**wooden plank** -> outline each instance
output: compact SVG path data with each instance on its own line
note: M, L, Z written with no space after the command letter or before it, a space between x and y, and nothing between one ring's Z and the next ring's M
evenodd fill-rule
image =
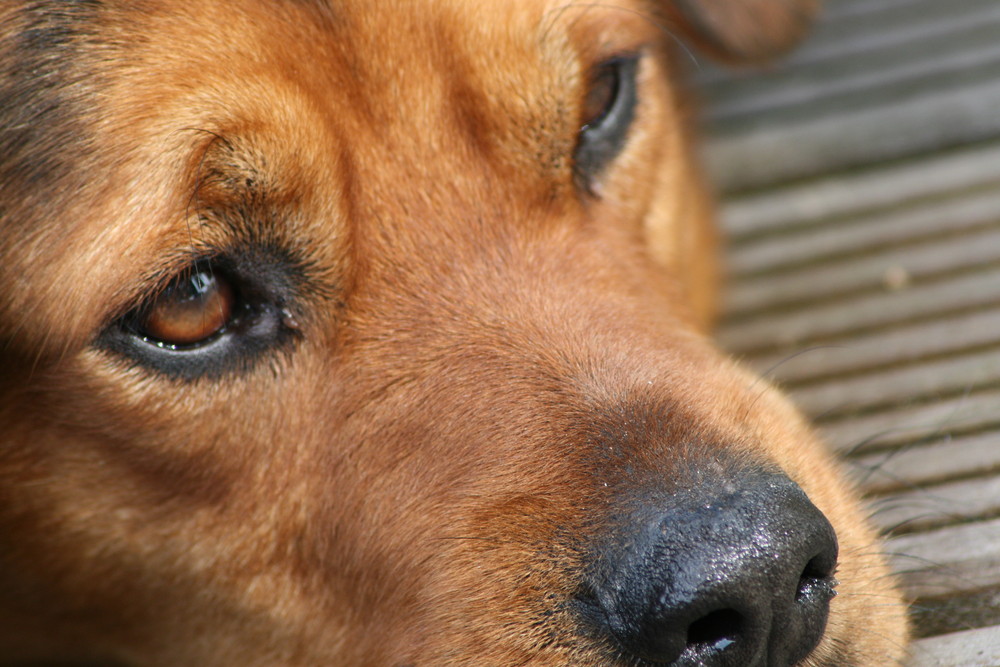
M971 22L959 31L929 38L921 43L902 43L881 51L853 54L837 60L795 67L781 63L763 72L748 72L741 76L730 77L707 89L705 97L710 128L724 130L739 123L773 124L776 118L786 117L790 109L800 114L826 115L845 106L859 107L876 103L893 91L919 87L931 88L954 83L946 80L949 75L956 75L957 80L989 77L989 64L995 59L995 37L998 21ZM856 98L864 90L872 92L867 102ZM818 107L820 100L834 103L834 109ZM741 118L751 114L758 116L755 120Z
M874 510L872 517L875 525L888 532L924 530L934 527L1000 515L1000 476L987 477L942 484L882 497L873 503Z
M931 41L959 32L968 27L989 22L994 18L995 3L991 0L951 0L947 5L937 0L905 0L901 2L869 2L863 7L855 7L854 12L840 12L843 2L828 2L823 5L824 12L807 41L788 57L772 67L772 71L795 69L862 56L874 58L882 51L900 46ZM720 68L705 65L698 75L699 84L708 88L740 78L741 73L732 73ZM757 73L743 73L743 77L754 76L767 77L769 72Z
M1000 663L1000 626L997 626L926 639L915 642L910 651L912 657L908 663L908 667L997 667Z
M1000 625L1000 586L972 591L965 591L958 595L948 595L918 599L911 609L911 614L918 637L928 637Z
M1000 104L1000 79L957 87L941 93L929 91L908 99L888 99L878 106L769 127L717 135L704 154L710 172L723 190L729 191L768 186L784 180L793 180L879 161L902 158L919 152L934 151L975 141L987 141L1000 135L1000 115L993 112Z
M894 570L900 573L906 593L914 599L954 595L994 587L1000 585L1000 518L946 527L927 532L904 535L887 540L884 546L891 558Z
M720 86L710 91L707 100L710 110L706 117L710 126L722 132L738 124L763 123L771 124L811 115L831 115L845 110L867 107L894 96L910 96L916 88L945 90L959 83L993 78L1000 55L996 37L1000 21L972 24L961 31L929 39L922 43L905 43L876 54L860 54L852 58L810 67L782 68L772 75L738 80L735 85Z
M951 238L933 240L904 247L892 248L873 256L849 257L837 262L780 274L745 279L730 286L725 305L731 319L756 315L758 311L790 309L794 307L858 294L885 291L890 284L888 278L892 272L901 272L911 282L971 272L971 269L987 269L1000 266L1000 228L989 228Z
M1000 309L1000 305L992 309L973 312L932 321L901 326L850 337L810 348L799 354L791 355L785 350L759 355L752 359L754 367L772 369L771 377L786 387L810 385L832 378L873 372L889 367L995 346L999 354ZM995 288L992 294L995 303L1000 297Z
M914 533L892 537L885 541L886 550L896 558L905 558L910 562L897 561L900 570L907 571L942 564L951 564L974 560L991 560L1000 558L1000 518L983 521L966 523L919 533Z
M885 493L906 488L940 483L946 480L975 475L1000 473L1000 431L994 431L961 437L943 436L929 443L902 447L869 454L850 460L849 464L852 475L869 493Z
M993 520L966 524L889 540L885 547L892 557L894 567L900 574L904 590L915 601L911 614L917 636L941 635L972 628L992 627L1000 622L1000 521Z
M869 0L839 0L835 2L827 2L823 7L823 22L833 22L845 18L868 15L874 12L879 12L903 7L908 8L914 8L928 2L936 2L940 0L880 0L876 2Z
M947 2L924 2L907 6L889 6L873 3L881 10L858 17L820 23L807 41L785 61L789 67L842 58L861 53L871 53L897 45L919 43L937 36L958 32L969 26L1000 21L1000 8L994 0L951 0Z
M991 143L929 156L923 156L920 160L832 176L799 184L786 185L758 193L729 197L722 211L722 225L734 245L743 248L741 243L745 238L803 228L812 228L819 222L830 220L840 224L845 218L874 209L881 209L908 201L927 202L928 198L946 196L955 191L967 192L975 186L993 186L1000 182L1000 143Z
M872 449L938 438L950 433L965 433L1000 428L1000 390L990 390L980 393L963 394L949 399L938 399L923 405L906 405L872 414L860 415L843 414L836 418L828 417L820 422L820 433L837 450L842 452L853 451L861 453Z
M812 306L808 305L786 312L763 313L759 316L728 323L720 332L719 339L727 350L748 357L755 367L764 370L772 367L765 361L755 359L774 352L782 352L787 355L810 346L841 343L857 335L907 323L925 321L997 306L1000 289L1000 267L966 275L950 276L922 284L918 289L884 290L842 301L821 302Z
M851 17L859 15L866 15L874 12L903 7L918 7L923 3L940 1L938 0L880 0L876 2L869 0L839 0L835 2L828 2L823 7L823 21L835 21L845 17Z
M891 370L839 380L819 385L795 389L791 393L795 401L806 413L815 417L829 413L848 413L904 405L909 402L928 398L959 395L979 389L994 389L1000 386L1000 348Z
M1000 149L989 155L986 171L992 169L998 178L981 191L963 191L931 201L923 200L896 205L891 209L869 214L855 214L849 220L837 219L807 227L785 229L783 233L759 237L741 245L726 268L731 281L766 273L777 273L857 254L872 254L895 244L904 244L1000 225ZM984 170L977 170L975 176L982 179ZM971 171L975 164L965 165Z

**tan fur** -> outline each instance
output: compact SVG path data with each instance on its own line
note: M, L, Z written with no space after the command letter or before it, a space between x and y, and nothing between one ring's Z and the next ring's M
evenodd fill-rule
M633 481L623 467L595 468L594 451L612 432L624 465L667 480L678 464L721 452L779 465L830 519L840 537L841 561L827 634L807 665L888 665L901 658L905 636L904 611L857 498L808 427L778 393L725 358L706 337L716 282L709 202L692 157L666 29L685 34L683 20L639 1L486 3L469 0L294 2L109 2L85 17L89 28L70 38L75 58L52 77L76 77L60 98L69 129L24 151L24 163L54 155L30 180L22 165L0 187L0 622L0 662L90 660L127 665L617 665L603 647L580 636L565 606L581 564L578 538L597 530L608 495ZM244 372L184 382L137 367L94 344L104 329L183 267L185 249L230 246L240 224L254 224L257 236L308 259L310 284L291 312L300 333L293 346ZM573 183L571 162L588 68L615 52L643 49L639 108L626 147L602 177L598 197L582 195ZM11 60L28 25L17 2L0 9L0 61ZM20 119L46 131L64 119L40 106Z

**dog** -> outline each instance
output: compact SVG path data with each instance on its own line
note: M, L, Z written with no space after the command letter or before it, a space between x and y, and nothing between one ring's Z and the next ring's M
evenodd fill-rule
M854 490L788 399L721 353L709 339L717 279L711 200L694 157L689 96L678 79L688 47L737 64L770 59L795 44L816 8L808 0L512 0L508 2L324 0L11 0L0 12L0 665L145 666L487 665L853 667L898 664L906 654L905 608Z

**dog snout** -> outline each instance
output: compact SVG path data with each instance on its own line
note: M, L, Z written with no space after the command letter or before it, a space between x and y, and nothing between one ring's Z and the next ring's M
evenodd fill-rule
M634 659L674 666L742 667L792 665L806 657L817 645L823 635L836 582L833 576L839 550L833 527L801 489L781 473L763 473L714 485L700 481L697 487L673 493L657 510L648 506L631 512L598 559L583 596L601 634Z

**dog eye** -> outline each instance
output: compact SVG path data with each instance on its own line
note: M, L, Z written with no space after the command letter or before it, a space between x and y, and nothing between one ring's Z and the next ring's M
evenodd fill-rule
M177 279L158 296L137 324L137 332L155 342L175 347L191 346L207 341L220 333L229 322L234 310L234 293L229 283L225 278L210 271L196 271Z
M607 165L623 148L628 130L634 118L637 95L636 82L637 56L625 56L612 59L601 64L593 72L587 92L582 104L582 124L575 153L575 174L581 185L589 190L593 181Z
M286 349L302 336L296 313L302 272L296 262L253 249L198 260L172 280L169 285L109 324L95 341L95 346L148 370L177 379L217 378L225 374L245 372L280 349Z

